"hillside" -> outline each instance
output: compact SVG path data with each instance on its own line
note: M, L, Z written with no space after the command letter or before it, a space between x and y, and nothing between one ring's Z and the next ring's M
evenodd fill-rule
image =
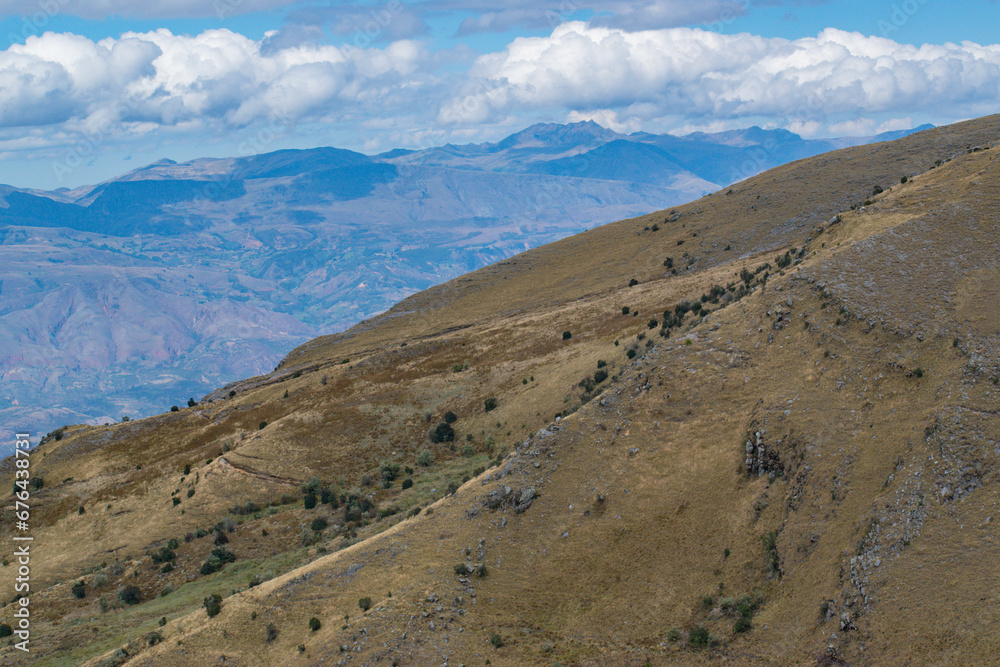
M518 255L408 297L383 314L298 347L271 373L224 386L193 407L109 427L70 427L49 438L32 457L32 475L45 481L32 497L33 665L90 664L167 665L464 664L468 665L867 664L979 664L999 650L996 543L991 531L1000 451L1000 322L993 307L1000 273L998 115L872 145L848 148L778 167L684 206L606 225ZM2 647L4 664L30 664L20 652ZM222 609L209 619L202 601L216 593ZM14 567L0 567L0 585L12 591ZM4 554L14 551L7 531L0 540Z
M161 160L101 184L51 192L0 187L0 394L7 399L0 417L39 436L65 424L106 422L155 414L238 378L270 371L290 349L321 334L341 331L432 285L595 226L695 199L729 182L789 160L829 150L836 142L803 139L785 131L750 130L682 137L619 134L591 122L534 125L499 142L396 151L372 157L336 148L288 150L225 159ZM0 443L0 457L11 452L8 443ZM862 143L878 137L837 141Z

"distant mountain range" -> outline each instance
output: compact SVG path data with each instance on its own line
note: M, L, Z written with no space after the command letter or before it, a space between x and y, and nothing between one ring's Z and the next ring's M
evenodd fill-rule
M233 379L268 371L289 349L317 335L342 330L381 311L414 292L533 247L608 222L680 204L771 167L841 147L891 139L928 127L865 138L808 141L786 131L755 128L713 134L697 133L681 137L643 133L623 135L591 122L534 125L497 143L441 146L418 151L394 150L373 157L334 148L278 151L249 157L158 162L95 186L45 191L0 187L0 413L10 426L42 433L62 424L143 416L167 410Z

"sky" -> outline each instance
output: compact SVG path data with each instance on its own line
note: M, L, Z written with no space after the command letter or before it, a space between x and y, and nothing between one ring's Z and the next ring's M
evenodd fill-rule
M0 183L27 188L52 189L97 183L161 159L241 156L288 148L334 146L374 154L397 147L418 149L441 144L494 141L534 123L592 120L620 132L688 133L749 127L784 128L806 137L863 136L930 123L940 125L994 113L1000 102L1000 3L995 0L715 0L616 0L594 3L577 0L315 2L311 0L0 0Z

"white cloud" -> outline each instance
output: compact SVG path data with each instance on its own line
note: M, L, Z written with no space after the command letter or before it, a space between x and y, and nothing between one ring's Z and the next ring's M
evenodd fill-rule
M175 35L164 29L146 33L127 33L120 38L96 41L70 34L46 33L0 53L0 126L12 127L65 123L84 128L120 126L122 132L131 124L175 125L194 122L240 125L277 118L296 121L335 118L340 113L386 113L385 92L393 86L407 85L421 77L421 64L430 57L422 45L411 41L394 42L381 49L363 49L304 43L281 49L261 49L263 44L227 30L210 30L195 36Z
M913 46L828 28L815 37L791 41L744 34L727 35L699 29L681 28L632 32L575 22L560 25L547 37L517 38L503 50L478 58L462 91L444 104L438 117L441 123L479 123L510 112L564 107L580 112L649 105L659 117L671 115L687 119L759 116L783 119L781 125L811 134L822 130L829 118L844 115L926 111L974 115L992 110L1000 99L1000 46L983 46L971 43Z

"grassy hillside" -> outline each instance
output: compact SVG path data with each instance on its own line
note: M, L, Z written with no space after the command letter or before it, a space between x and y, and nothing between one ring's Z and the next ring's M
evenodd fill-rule
M998 650L996 544L991 532L1000 437L997 293L1000 245L996 216L998 116L794 162L682 207L604 226L491 266L421 293L343 334L317 339L292 352L273 373L225 387L191 408L113 427L65 429L33 454L33 475L45 484L33 495L34 664L202 665L206 664L595 665L692 664L974 664ZM222 609L209 620L202 602L215 592ZM21 653L3 646L4 664L29 664ZM14 567L0 567L0 586L12 591Z

